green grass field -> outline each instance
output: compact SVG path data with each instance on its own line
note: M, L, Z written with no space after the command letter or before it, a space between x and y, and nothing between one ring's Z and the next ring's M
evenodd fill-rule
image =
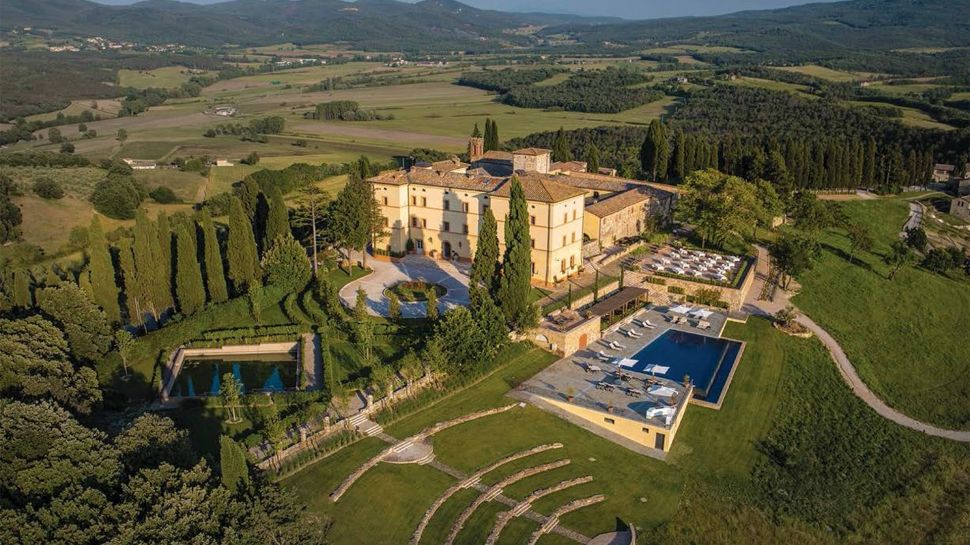
M885 102L871 101L843 101L842 103L850 106L857 107L887 106L901 110L903 114L901 118L894 118L906 125L923 128L946 130L954 130L955 127L935 120L925 112L915 108L905 107Z
M749 343L721 411L690 407L666 463L638 455L531 406L470 422L437 434L433 440L437 459L469 473L509 454L557 440L565 446L503 466L482 478L487 485L526 467L569 457L571 465L521 480L503 490L506 496L520 499L536 489L588 474L594 481L545 497L533 506L545 515L572 499L605 492L608 501L564 516L562 524L590 535L612 530L617 517L636 526L650 543L737 543L744 535L749 543L843 543L847 533L833 534L811 523L822 515L805 510L774 519L771 506L760 506L761 489L772 489L765 472L769 459L759 445L768 438L791 429L803 430L811 458L792 459L786 469L806 488L829 478L810 475L820 465L822 474L841 473L839 478L862 484L880 471L874 448L897 463L910 467L929 455L959 460L967 451L938 440L928 441L875 415L845 388L824 348L816 341L787 337L757 318L744 325L729 323L724 335ZM334 519L333 544L406 543L425 510L455 480L429 467L381 464L366 474L334 505L327 496L348 473L381 449L381 444L369 438L283 480L312 510ZM552 357L534 349L513 360L483 382L385 428L396 437L406 437L438 421L511 402L504 394L520 381L548 365ZM909 513L888 522L875 516L865 524L869 542L891 542L885 528L905 527L907 539L936 523L946 527L950 501L936 495L919 500L923 514ZM465 489L447 501L432 519L421 543L441 543L455 518L478 494ZM482 543L502 506L486 501L466 525L456 543ZM879 511L883 497L854 491L858 504L840 515L845 521ZM906 475L899 489L918 494L922 478L947 479L947 462L926 467L924 474ZM521 519L505 530L501 543L520 543L536 526ZM823 501L815 490L803 489L793 502ZM863 426L866 431L854 440L841 438L846 426ZM567 543L560 538L547 537L539 543ZM959 525L941 533L959 536ZM894 488L885 501L899 501ZM838 448L826 442L844 440ZM842 466L842 460L864 460Z
M868 226L876 242L873 251L859 256L862 265L852 264L845 259L849 244L843 232L835 230L827 232L822 240L825 250L815 267L800 278L803 288L795 303L836 337L868 386L887 403L910 416L945 427L970 429L970 362L966 355L966 324L970 316L970 281L946 278L916 267L905 267L893 281L888 280L889 269L881 260L906 217L907 203L898 198L842 203L848 216Z
M817 65L805 65L803 66L783 67L779 68L786 71L798 73L830 81L839 82L844 82L864 79L857 73L836 70Z

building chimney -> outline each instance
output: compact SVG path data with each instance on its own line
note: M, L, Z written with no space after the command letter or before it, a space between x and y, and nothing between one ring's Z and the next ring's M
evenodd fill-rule
M468 147L469 161L474 162L480 159L484 154L484 139L480 137L469 137Z

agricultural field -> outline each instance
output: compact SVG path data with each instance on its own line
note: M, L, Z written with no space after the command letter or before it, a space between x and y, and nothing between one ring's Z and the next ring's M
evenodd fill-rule
M725 81L726 84L741 86L760 88L777 91L785 91L795 93L802 97L818 98L807 92L807 86L784 82L751 77L739 76L735 80Z
M817 65L803 65L805 66L781 67L779 69L790 72L798 73L834 82L844 82L862 80L872 76L872 74L866 74L836 70Z
M902 117L896 119L906 125L922 128L946 130L955 130L954 126L939 122L934 119L928 114L916 108L900 106L893 104L883 102L869 101L844 101L841 103L855 107L867 107L883 105L898 109L903 113Z
M880 81L871 83L868 88L887 95L904 95L912 93L922 93L942 86L931 82L922 82L899 84L891 84L887 82Z
M118 71L118 85L124 87L133 87L138 89L153 88L175 88L186 82L194 75L204 75L210 73L203 70L193 70L180 66L170 66L151 70L133 70L123 69Z

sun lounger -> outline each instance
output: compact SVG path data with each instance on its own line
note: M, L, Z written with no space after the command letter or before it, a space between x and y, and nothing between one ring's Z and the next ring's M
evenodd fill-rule
M699 320L697 326L700 329L710 329L712 325L708 322L704 320Z
M630 328L627 329L622 331L629 337L634 338L638 338L642 336L643 335Z
M635 319L634 318L633 323L640 327L647 329L653 329L657 327L648 321L638 320L640 319Z
M625 346L620 344L615 341L610 341L609 345L612 349L617 350L622 350L626 348Z
M596 354L597 358L601 360L602 361L608 362L614 359L610 356L599 350Z

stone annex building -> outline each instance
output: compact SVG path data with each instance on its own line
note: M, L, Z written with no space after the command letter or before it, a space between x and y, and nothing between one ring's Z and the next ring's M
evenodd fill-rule
M535 284L552 285L578 272L583 263L584 237L602 248L610 247L619 239L639 234L654 220L668 218L674 204L677 189L668 186L585 172L585 163L551 163L551 150L530 148L510 152L498 151L482 152L482 138L472 138L469 145L471 164L454 159L432 163L419 163L407 170L385 171L370 179L389 234L376 242L375 248L391 255L401 255L409 251L439 259L471 260L474 256L482 213L490 208L498 223L500 251L504 251L504 222L509 210L511 178L517 175L527 199L532 243L532 277Z

